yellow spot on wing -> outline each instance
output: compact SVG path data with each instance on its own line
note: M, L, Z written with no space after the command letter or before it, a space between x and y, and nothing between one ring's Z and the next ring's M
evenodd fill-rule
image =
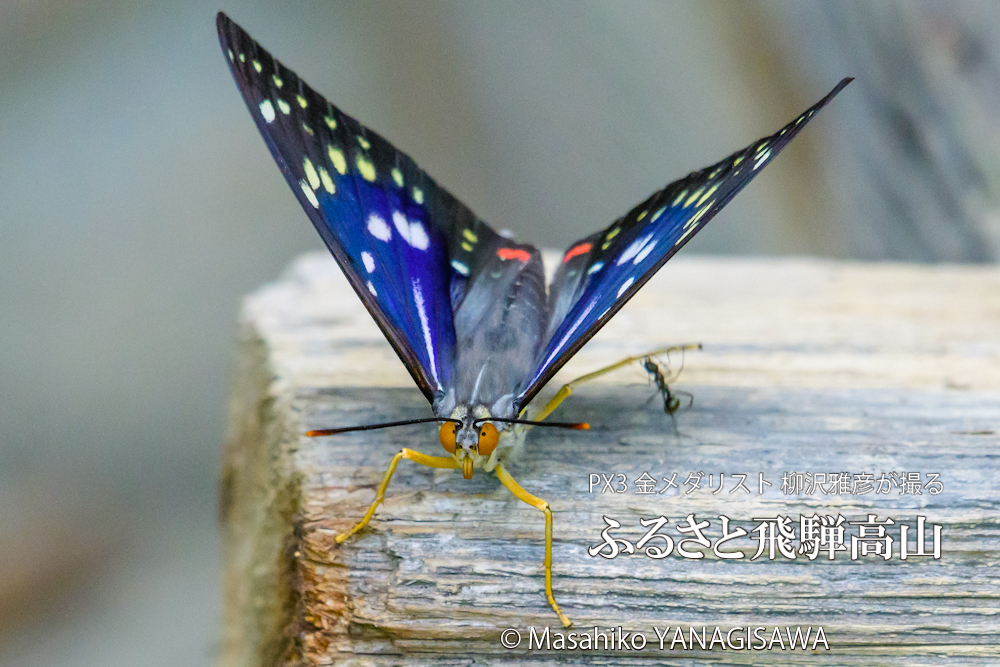
M230 60L233 61L235 60L235 56L232 50L233 49L228 49L228 55Z
M412 193L414 201L419 204L423 204L424 200L424 192L419 188L415 187L412 189Z
M695 231L696 227L693 226L686 229L686 230L674 245L675 247L679 245L685 238Z
M473 248L469 243L463 241L461 245L461 246L465 251L470 252L474 249Z
M255 59L251 61L254 68L258 74L261 73L262 69L262 65L261 64L258 60Z
M684 203L684 208L691 206L700 196L704 188L700 188L693 193L692 193L688 199Z
M309 158L305 157L303 161L303 167L305 174L312 189L314 190L318 188L320 184L320 179L315 169L313 164Z
M697 205L700 206L719 188L719 184L717 183L711 187L698 201Z
M393 168L391 171L391 175L394 181L398 187L403 187L403 177L401 171L397 168Z
M675 199L671 204L671 206L677 206L686 195L688 191L685 189L680 192Z
M323 185L327 192L331 194L335 194L336 190L335 186L329 174L325 168L321 166L319 169L319 176Z
M280 89L283 85L283 81L277 74L273 74L272 77L273 81L276 86L276 87Z
M642 221L640 220L644 219L647 214L648 211L644 210L645 211L640 212L638 216L637 217L637 221Z
M371 161L366 158L363 154L359 153L356 156L356 166L359 172L364 179L370 182L375 182L376 174L375 168Z
M603 250L607 250L611 243L613 239L621 230L621 228L616 226L616 227L609 231L605 237L605 240L601 247Z
M734 168L735 167L737 166L743 161L744 157L745 156L741 155L735 159L733 163Z
M291 107L284 99L278 98L277 103L280 110L286 115L290 113Z
M332 146L328 146L328 156L331 163L339 174L344 175L346 174L346 160L342 151L338 147Z
M239 60L244 63L245 63L246 59L246 57L244 53L240 53L239 56Z
M363 149L368 150L371 146L369 141L363 137L359 135L357 138L359 144Z
M336 129L336 123L335 119L331 116L324 116L324 120L327 125L329 129L333 130Z
M755 152L759 153L763 150L768 146L767 142L763 142L762 144L758 146Z
M304 109L307 107L308 103L305 97L300 94L295 97L296 98L300 106Z
M307 124L303 121L302 126L302 127L305 132L311 136L315 134L313 129Z
M684 225L685 229L693 228L700 219L711 207L711 205L708 205L700 209L699 209L695 216L694 216L688 221Z
M476 243L478 240L478 236L469 229L463 229L463 236L471 243Z

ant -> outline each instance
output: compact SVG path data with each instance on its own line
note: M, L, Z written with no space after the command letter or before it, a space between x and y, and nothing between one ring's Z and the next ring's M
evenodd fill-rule
M682 409L689 409L693 404L693 395L689 392L670 389L668 382L675 381L682 371L684 366L683 349L681 367L674 373L669 372L669 351L666 363L662 362L667 371L666 375L652 355L643 358L643 365L651 380L656 386L658 394L662 397L664 412L671 417L675 434L678 434L675 413ZM682 405L682 397L687 397L686 405Z

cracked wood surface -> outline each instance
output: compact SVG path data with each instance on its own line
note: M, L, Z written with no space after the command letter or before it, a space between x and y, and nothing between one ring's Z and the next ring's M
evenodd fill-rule
M840 664L844 665L995 664L1000 658L997 456L1000 436L1000 269L993 267L927 267L788 260L676 258L549 384L548 396L565 381L625 356L667 344L701 341L705 351L688 354L676 386L694 395L693 408L677 415L676 432L638 365L575 391L556 415L594 424L592 432L532 431L512 473L527 491L550 501L555 519L554 590L577 632L621 626L650 640L645 652L525 652L528 627L561 629L544 596L542 515L511 497L493 476L478 474L472 481L403 461L370 528L339 547L333 537L362 516L390 459L401 446L439 454L434 424L312 440L301 434L315 428L427 416L430 409L329 257L308 254L282 280L251 295L244 304L233 383L222 492L227 572L222 664L500 665L515 655L526 664L578 663L612 664ZM713 522L706 535L718 539L720 514L750 532L755 518L818 513L863 520L870 512L914 527L917 514L944 527L943 559L806 559L751 560L756 541L735 541L747 558L653 559L638 553L608 560L587 555L611 516L623 525L615 534L635 541L644 533L638 519L666 516L671 537L690 513ZM659 651L654 628L748 626L824 626L831 651ZM939 472L945 489L939 495L784 495L780 489L782 472ZM695 472L727 476L723 492L635 494L633 480L646 471L656 479ZM624 473L630 486L628 494L588 493L590 473ZM526 638L518 650L505 651L498 640L504 628L518 628ZM752 493L729 494L734 474L747 474ZM774 485L757 494L758 474Z

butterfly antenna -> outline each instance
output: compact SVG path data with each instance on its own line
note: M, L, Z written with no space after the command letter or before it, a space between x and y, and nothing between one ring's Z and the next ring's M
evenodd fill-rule
M461 425L461 420L454 419L442 418L433 417L376 424L329 429L311 430L305 434L309 437L316 437L341 434L349 432L373 430L414 424L434 422L453 422Z
M534 426L562 428L573 430L590 430L590 423L582 422L555 422L535 421L509 418L483 418L475 421L474 424L477 425L486 422L494 422L505 423L522 424Z

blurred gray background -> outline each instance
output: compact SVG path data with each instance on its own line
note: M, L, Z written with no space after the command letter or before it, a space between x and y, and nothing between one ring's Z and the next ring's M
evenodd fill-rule
M847 75L859 77L685 252L813 255L876 260L988 262L1000 256L999 5L989 2L581 2L334 2L1 0L0 22L0 665L201 665L213 662L219 615L219 552L215 521L217 475L233 334L241 296L275 277L296 254L322 246L265 149L229 74L215 34L214 13L222 8L274 54L337 104L396 143L486 220L542 245L560 247L605 225L653 191L780 128Z

